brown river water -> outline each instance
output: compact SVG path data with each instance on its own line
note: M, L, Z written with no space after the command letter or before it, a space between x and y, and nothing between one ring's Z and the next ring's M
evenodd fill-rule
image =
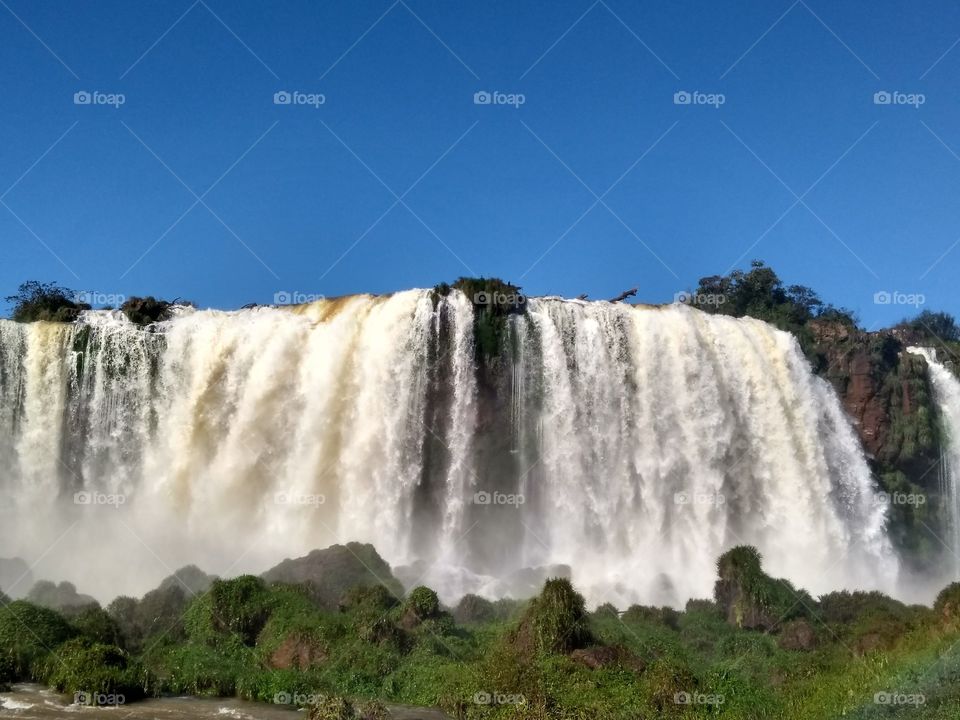
M216 699L181 697L160 698L109 707L96 707L74 704L74 699L36 684L18 684L13 686L12 692L0 693L0 719L33 720L293 720L306 717L306 713L288 707L230 699ZM449 720L449 716L437 710L395 706L389 706L392 720Z

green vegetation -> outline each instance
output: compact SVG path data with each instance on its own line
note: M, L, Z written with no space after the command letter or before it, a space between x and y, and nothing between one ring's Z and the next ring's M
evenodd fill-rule
M134 296L125 300L120 309L131 322L142 327L169 319L171 315L171 308L173 303L155 298L153 296L141 297Z
M13 304L11 319L20 322L47 321L56 322L74 322L82 311L90 309L91 305L75 301L76 293L55 283L43 283L36 281L27 281L20 285L16 294L5 297L6 301Z
M442 283L434 287L434 299L445 296L453 289L460 290L474 305L474 329L476 357L480 360L490 363L501 354L506 341L509 315L525 311L525 300L520 287L497 278L471 278L461 277L452 285Z
M933 609L906 605L877 593L839 591L816 599L765 573L755 548L737 547L719 557L715 599L691 600L683 611L634 605L621 614L609 603L588 614L583 598L567 579L548 579L537 597L526 603L465 597L450 616L429 587L416 587L401 599L383 585L356 586L345 592L333 609L318 601L330 588L279 583L248 576L213 582L206 591L189 597L171 583L141 599L117 598L106 611L89 607L71 619L23 600L0 609L0 683L27 680L44 682L66 693L121 693L129 700L165 693L222 696L306 705L309 719L384 720L386 702L443 707L453 718L543 720L698 718L821 720L832 718L955 718L960 696L960 582L942 591ZM151 612L169 613L177 606L186 610L183 624L152 623L144 622ZM924 706L876 702L878 692L924 699ZM136 649L128 643L131 627L136 635Z

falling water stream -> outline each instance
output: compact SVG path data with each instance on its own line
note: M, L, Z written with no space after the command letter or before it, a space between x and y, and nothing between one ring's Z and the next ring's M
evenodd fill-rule
M649 307L545 298L529 300L525 311L507 317L501 355L484 364L474 344L474 304L457 290L438 300L430 291L414 290L381 297L354 296L289 308L259 308L230 312L184 308L150 333L131 324L117 311L90 311L74 324L0 322L0 473L3 553L38 563L35 576L74 581L80 590L106 600L121 592L139 594L186 562L223 575L263 570L282 559L347 540L371 542L392 565L411 566L448 601L470 591L494 595L510 591L510 579L525 568L566 565L589 601L679 603L711 593L718 553L735 544L756 544L771 571L815 592L844 587L891 588L898 569L884 532L885 514L856 436L830 385L813 375L793 336L755 320L710 315L684 306Z

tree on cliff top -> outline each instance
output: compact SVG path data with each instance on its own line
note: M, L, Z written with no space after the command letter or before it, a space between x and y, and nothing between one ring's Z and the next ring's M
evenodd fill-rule
M785 286L773 269L758 260L753 260L749 271L736 270L725 276L710 276L701 279L695 295L691 299L692 304L704 311L738 317L748 316L767 321L783 329L795 329L816 318L830 319L856 326L856 320L850 311L824 303L815 291L808 287L800 285Z
M906 319L900 323L900 327L908 328L923 336L945 342L953 342L960 341L960 330L954 317L945 312L936 312L925 310L912 319Z

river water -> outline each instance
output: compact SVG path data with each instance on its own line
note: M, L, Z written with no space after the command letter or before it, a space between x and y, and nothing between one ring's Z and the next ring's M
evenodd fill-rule
M13 686L13 692L0 693L0 718L15 718L19 720L111 720L295 720L306 717L306 713L287 707L229 699L215 699L180 697L161 698L110 707L92 707L74 704L72 698L36 684L19 684ZM449 720L448 716L437 710L390 706L390 715L393 720Z

